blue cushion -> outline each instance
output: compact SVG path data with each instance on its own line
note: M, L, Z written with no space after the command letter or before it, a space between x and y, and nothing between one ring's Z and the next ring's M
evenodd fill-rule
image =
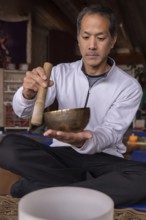
M131 159L132 160L144 162L146 162L146 151L140 150L135 150L132 152Z
M117 208L130 208L142 211L146 211L146 204L136 204L132 205L122 205Z

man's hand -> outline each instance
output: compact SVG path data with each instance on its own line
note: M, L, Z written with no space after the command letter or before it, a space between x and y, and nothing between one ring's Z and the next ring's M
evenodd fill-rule
M91 137L92 139L92 132L88 131L84 131L76 133L71 132L67 132L52 130L51 129L47 130L44 134L44 136L48 136L52 138L54 138L58 140L72 145L79 148L82 147L86 140L90 139Z
M34 97L37 93L40 86L44 87L45 88L49 87L47 86L52 86L53 84L53 82L52 81L48 81L46 74L43 68L42 67L39 67L35 68L31 71L27 71L23 81L23 95L26 99L30 99L34 98Z

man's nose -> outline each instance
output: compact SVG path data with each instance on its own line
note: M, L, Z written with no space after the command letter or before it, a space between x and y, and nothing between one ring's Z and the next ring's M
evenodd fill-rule
M89 42L89 49L93 49L91 50L96 49L97 49L97 43L95 38L93 37L92 37Z

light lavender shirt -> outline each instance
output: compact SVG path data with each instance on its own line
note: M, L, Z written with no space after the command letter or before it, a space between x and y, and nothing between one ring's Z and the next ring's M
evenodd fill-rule
M126 148L122 142L123 136L130 125L138 109L142 95L142 90L140 85L137 80L116 66L114 61L110 58L111 63L113 63L111 69L106 76L97 81L90 89L89 87L89 83L87 78L82 71L82 60L71 63L60 64L53 67L51 74L51 78L54 82L54 86L49 88L46 99L45 107L51 105L56 97L59 104L59 109L74 108L79 108L84 106L87 100L87 107L90 107L91 113L90 120L85 130L89 130L93 132L93 137L85 142L85 144L80 148L63 143L54 139L52 145L53 146L70 146L80 153L87 154L91 154L103 152L122 157L122 154L126 152ZM15 94L13 100L13 108L16 114L20 117L27 118L31 117L35 100L26 100L22 95L22 86Z

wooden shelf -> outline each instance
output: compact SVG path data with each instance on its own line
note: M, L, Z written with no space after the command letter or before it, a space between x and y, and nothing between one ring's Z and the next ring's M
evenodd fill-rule
M146 151L146 142L133 142L127 141L126 146L127 146L127 150L126 154L129 153L130 153L135 150L141 150Z
M4 91L4 93L8 93L13 94L17 91Z
M136 141L138 142L132 142L128 141L127 144L130 146L146 146L146 142L142 142Z
M5 130L29 130L29 127L21 127L15 126L17 127L5 127Z
M15 69L16 70L3 69L4 72L9 73L13 73L15 74L18 73L16 74L20 73L24 74L26 71Z
M14 80L4 80L4 83L18 83L22 84L22 81Z
M0 109L0 127L2 127L10 130L14 129L15 130L27 129L29 125L29 120L24 119L20 118L16 115L15 114L12 108L12 100L14 95L16 91L21 85L23 81L24 76L26 71L18 70L8 70L0 68L0 98L1 96L0 102L0 106L2 106Z

